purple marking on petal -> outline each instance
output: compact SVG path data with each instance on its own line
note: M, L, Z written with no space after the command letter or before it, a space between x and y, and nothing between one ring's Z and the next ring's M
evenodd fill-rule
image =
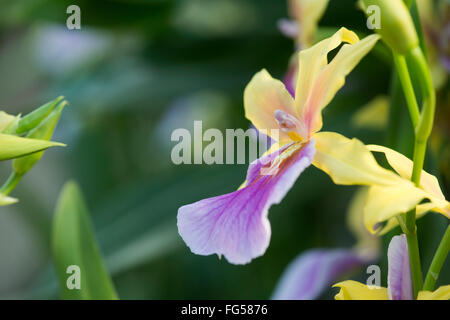
M410 266L408 248L405 234L393 237L388 248L388 295L390 300L413 300L413 288L412 284Z
M278 169L274 175L265 175L261 174L266 164L270 164L272 160L277 160L277 152L265 156L255 161L249 166L246 186L234 192L219 196L202 200L192 204L181 207L178 211L178 232L194 254L209 255L213 254L224 255L229 262L235 264L244 264L259 256L263 255L269 244L271 232L270 224L267 217L270 206L279 203L292 186L303 170L312 163L315 153L315 141L310 141L280 162ZM293 145L284 147L281 151L289 152Z
M276 287L271 299L278 300L314 300L340 276L364 264L355 251L350 249L314 249L301 254L288 265Z

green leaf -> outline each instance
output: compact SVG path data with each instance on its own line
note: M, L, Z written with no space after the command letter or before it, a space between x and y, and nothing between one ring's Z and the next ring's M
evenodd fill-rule
M5 134L0 134L0 161L7 160L23 156L37 152L42 151L50 147L59 146L65 146L64 144L55 142L36 139L24 138L16 136Z
M118 299L113 285L102 259L94 234L88 211L79 188L75 182L67 182L64 187L58 202L53 225L52 244L52 251L60 286L60 293L64 299L75 299L79 300L84 299ZM75 266L79 267L80 274L80 288L69 289L67 285L71 282L70 276L77 274L71 272L67 273L70 266Z

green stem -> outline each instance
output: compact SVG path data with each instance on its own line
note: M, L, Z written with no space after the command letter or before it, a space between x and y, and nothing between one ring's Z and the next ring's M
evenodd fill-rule
M16 172L12 172L8 179L0 189L0 193L7 195L11 193L16 186L20 181L23 175L17 174Z
M393 57L394 61L398 74L401 83L404 91L407 104L412 123L415 128L418 123L420 118L420 114L419 109L411 80L408 69L406 61L404 56L393 52Z
M406 235L408 247L410 264L411 266L411 276L413 284L414 293L414 297L417 298L418 292L422 289L423 283L423 279L421 267L421 263L418 242L417 234L415 224L415 208L413 210L407 213L407 225L408 223L408 215L413 218L414 216L414 220L410 220L414 222L414 230L408 229Z
M406 236L408 247L410 264L411 268L411 276L413 284L414 293L414 297L417 298L419 292L422 288L423 284L423 277L421 265L420 255L418 243L417 230L415 222L415 217L416 213L414 209L406 213L406 230L407 228Z
M440 272L450 250L450 224L446 230L439 246L432 261L426 277L423 289L429 291L433 291Z
M415 208L409 212L406 213L405 222L403 226L407 239L411 269L411 275L414 291L414 296L417 297L418 293L421 289L423 283L419 248L418 243L415 220ZM406 62L405 57L394 53L394 60L406 100L412 123L415 129L418 127L421 118L416 98ZM419 142L416 134L415 139L413 172L411 179L416 184L420 184L420 174L422 170L426 147L426 138L425 143ZM419 173L417 174L417 169Z
M417 186L421 185L420 184L421 174L423 168L426 152L427 143L427 139L423 140L419 140L416 135L416 137L414 146L413 163L414 163L413 168L411 179L411 181Z

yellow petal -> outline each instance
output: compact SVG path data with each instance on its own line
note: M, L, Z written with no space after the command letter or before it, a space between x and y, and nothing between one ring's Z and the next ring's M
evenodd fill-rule
M413 163L409 158L398 152L383 146L375 145L367 145L367 148L372 151L384 153L388 162L393 169L402 177L409 180L411 178ZM439 183L436 177L428 173L424 170L422 170L421 177L421 181L420 185L423 189L436 197L441 199L445 199L440 187Z
M297 115L293 98L286 89L282 82L271 77L269 73L264 69L254 75L254 76L244 91L244 106L246 118L251 121L256 128L260 130L268 130L267 134L271 134L270 129L279 129L278 124L275 119L274 114L275 110L280 110L297 118ZM288 134L279 130L279 141L290 141ZM278 140L278 137L271 135L271 138Z
M447 286L442 286L433 292L427 291L420 291L418 294L418 300L450 300L450 285L445 285Z
M321 70L314 81L312 88L304 105L296 104L302 108L300 113L302 121L304 121L309 132L316 132L320 130L322 126L322 119L321 112L330 102L334 97L337 92L345 83L345 78L355 67L360 61L373 47L379 39L379 35L371 35L354 44L345 44L329 64ZM300 67L300 74L303 72Z
M297 20L300 27L300 32L298 40L303 46L309 47L313 41L314 37L317 27L318 22L324 13L328 4L328 0L289 0L289 9L291 17Z
M450 218L450 205L445 208L442 208L436 207L435 203L431 202L427 202L427 203L418 204L416 207L416 219L418 219L422 217L427 213L430 211L434 211L442 214L449 218ZM396 218L392 218L387 221L387 222L383 228L378 232L377 230L377 235L383 235L385 234L394 228L398 226L398 221Z
M436 177L422 170L421 177L420 186L427 194L427 198L432 202L418 206L419 213L423 213L427 211L432 210L443 214L448 218L450 218L450 203L445 198ZM391 167L402 177L408 180L410 179L412 173L413 163L409 158L391 149L377 145L368 145L367 148L372 151L384 153Z
M332 287L339 287L340 289L339 293L335 297L336 300L388 300L388 296L387 289L382 287L370 287L361 283L352 280L348 280L336 284Z
M349 185L394 185L404 180L394 173L379 166L372 154L361 141L355 139L349 139L339 134L332 132L318 132L313 137L316 141L316 153L313 165L322 170L329 175L336 184Z
M368 230L373 233L377 233L381 223L389 220L397 215L408 211L414 208L418 203L424 199L427 195L424 191L414 186L412 182L405 180L395 185L387 186L372 186L369 191L365 208L364 209L364 222Z
M306 102L317 78L320 72L328 63L327 57L328 53L339 46L344 41L351 43L355 43L359 40L356 34L346 28L342 28L332 36L319 42L310 48L305 50L300 51L298 58L299 74L298 74L295 97L295 102L300 114L306 114Z

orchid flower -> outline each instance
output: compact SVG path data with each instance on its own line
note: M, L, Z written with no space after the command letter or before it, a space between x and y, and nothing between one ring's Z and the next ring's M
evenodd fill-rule
M338 279L365 265L371 264L378 259L380 248L380 238L369 233L364 226L363 219L363 211L368 188L362 186L355 194L350 203L347 213L347 223L349 228L353 235L357 240L357 244L352 248L338 248L326 249L322 248L309 250L299 255L291 262L283 273L272 296L272 299L279 300L312 300L317 298Z
M319 132L322 126L321 112L329 103L337 92L345 84L345 77L371 49L379 39L379 35L371 35L360 41L356 34L342 27L338 32L308 49L301 51L298 56L299 74L294 99L289 93L281 81L276 80L265 70L258 72L246 87L244 94L244 105L246 117L260 130L271 134L272 130L279 130L279 135L270 137L278 141L261 158L250 164L244 184L236 191L227 194L206 199L178 208L178 232L194 254L204 255L224 255L229 262L236 264L244 264L264 254L270 242L271 231L268 215L269 206L280 202L305 168L315 162L317 155L315 145L334 145L337 139L348 139L340 135L335 136ZM327 54L342 43L346 42L331 62L327 63Z
M393 237L389 245L388 252L388 271L387 288L371 286L368 286L358 282L350 280L344 281L336 284L332 287L339 287L340 291L335 297L336 300L412 300L414 296L411 278L411 273L409 261L408 247L405 234ZM418 295L418 300L450 300L450 284L439 288L433 292L427 291L420 291Z

